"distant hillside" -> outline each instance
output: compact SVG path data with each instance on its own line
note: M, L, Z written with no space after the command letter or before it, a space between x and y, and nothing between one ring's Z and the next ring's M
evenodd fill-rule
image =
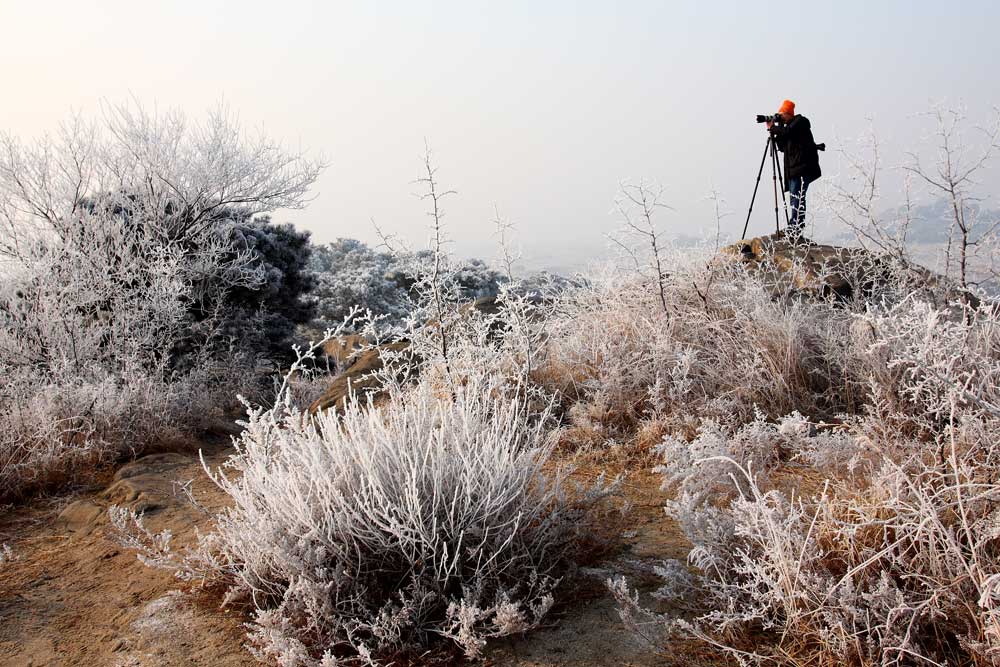
M943 198L932 203L914 207L911 213L911 221L907 236L908 242L916 244L946 243L953 218L951 203ZM991 224L1000 221L1000 209L989 209L974 203L967 206L968 219L981 221L973 236L973 240L990 228ZM906 219L906 207L900 207L885 210L880 217L886 224L890 231L894 231L902 221ZM848 231L839 235L837 240L853 239L853 233Z

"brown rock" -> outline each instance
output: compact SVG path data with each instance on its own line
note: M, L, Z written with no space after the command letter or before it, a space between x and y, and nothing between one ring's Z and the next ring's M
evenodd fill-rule
M174 483L172 471L192 463L192 457L174 453L164 453L146 456L124 466L116 473L114 482L100 494L100 498L111 504L127 507L138 512L148 512L176 502Z
M309 410L311 414L328 409L343 409L345 402L351 391L361 396L379 394L378 380L370 375L383 367L382 352L386 350L401 351L409 348L409 342L403 341L365 349L366 342L361 336L351 335L332 339L322 347L327 356L340 362L353 359L348 368L335 378L325 393L310 406ZM468 321L469 316L475 313L486 316L496 315L501 312L501 304L495 296L479 298L462 306L458 313L462 316L457 324ZM433 328L440 326L437 321L431 320L424 325ZM499 321L491 332L498 335L501 327Z
M66 506L57 517L55 523L57 527L79 535L86 535L93 531L104 516L104 510L101 506L90 500L86 499L73 502Z
M126 479L140 475L159 474L170 471L176 468L192 463L192 457L176 453L169 452L148 455L127 464L118 470L114 477L115 481Z
M367 345L366 339L362 336L351 334L330 339L322 345L322 349L325 356L339 364L347 364L356 353Z
M310 406L309 412L315 414L316 412L332 408L337 409L343 409L345 402L351 391L359 395L378 393L379 387L378 379L370 375L383 367L382 350L403 351L409 347L409 343L404 341L375 347L360 353L355 360L345 371L335 378L325 393Z

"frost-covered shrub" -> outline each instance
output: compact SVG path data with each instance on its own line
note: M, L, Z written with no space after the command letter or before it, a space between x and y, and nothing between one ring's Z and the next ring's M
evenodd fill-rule
M397 327L384 328L377 314L347 310L338 331L326 331L325 339L357 326L378 346L381 364L372 371L379 397L350 395L340 411L303 412L313 385L305 368L320 342L299 356L278 391L278 400L272 409L252 408L229 461L209 475L233 500L195 552L181 556L170 551L169 535L146 531L140 517L115 509L111 518L125 539L147 563L174 569L185 579L205 579L226 585L229 600L245 599L252 608L251 640L256 653L289 667L382 661L446 637L472 657L479 654L487 638L522 632L535 626L552 605L557 584L586 536L585 513L610 490L600 479L590 490L567 485L565 472L550 469L551 400L530 381L544 338L545 308L510 282L500 288L494 312L469 309L462 278L439 244L430 253L431 263L409 288L417 307Z
M885 368L877 378L878 398L891 401L891 408L931 432L938 431L952 413L1000 415L1000 317L993 306L974 310L967 307L958 312L935 308L927 303L911 300L889 309L870 313L864 319L872 334L867 352L873 364Z
M397 271L395 258L391 253L378 251L357 240L343 238L328 244L316 246L311 254L309 267L316 282L314 292L317 302L316 325L320 330L332 324L341 322L353 308L362 307L369 310L375 315L384 317L390 325L400 323L412 307L407 283L403 279L403 275Z
M529 414L524 398L510 392L504 380L474 375L453 388L424 380L394 396L380 410L353 400L339 417L329 410L310 420L283 401L270 411L252 410L244 433L236 442L236 454L212 476L234 502L219 518L210 544L230 582L230 598L249 596L256 610L251 638L258 651L287 666L332 664L334 656L379 656L448 636L470 655L478 654L486 638L519 632L535 626L552 604L553 589L572 556L587 498L569 495L563 478L542 473L550 450L546 435L548 414Z
M3 543L0 547L0 567L12 561L18 559L16 555L7 543Z
M186 289L175 272L176 260L166 256L160 264L136 258L115 271L69 252L52 250L36 256L34 262L0 288L0 370L4 375L0 396L0 498L11 498L87 477L98 465L162 444L175 443L202 428L211 427L237 407L232 394L234 387L253 395L254 350L239 350L211 337L204 345L189 350L182 369L174 367L176 358L171 352L190 330L184 302L175 298ZM118 281L139 280L142 288L123 289Z
M693 509L682 526L697 543L688 560L698 570L695 587L701 613L691 619L645 613L622 580L612 586L631 622L646 623L669 636L691 636L702 639L747 662L773 661L798 665L811 659L834 658L853 664L909 664L917 658L942 664L990 664L1000 645L994 595L995 572L1000 571L1000 553L996 541L1000 487L993 479L999 460L980 445L975 451L949 453L944 461L895 463L886 458L863 489L836 479L811 498L760 487L751 470L734 467L741 491L730 502Z
M699 416L712 417L734 426L753 419L756 409L774 417L799 409L808 414L835 414L845 409L853 393L844 389L861 381L851 375L843 362L842 342L851 323L847 313L828 305L774 299L762 281L736 266L714 263L707 266L694 260L674 259L659 288L615 272L561 297L548 327L550 335L539 377L543 384L570 404L584 402L590 421L603 424L610 433L631 431L643 418L680 423Z
M740 477L733 472L748 466L761 473L776 468L779 459L782 437L774 426L768 423L761 414L754 421L736 430L723 426L714 420L704 420L692 442L668 434L656 450L663 462L654 470L662 475L664 489L675 492L677 498L671 505L691 507L703 505L708 502L715 503L735 492L743 492Z

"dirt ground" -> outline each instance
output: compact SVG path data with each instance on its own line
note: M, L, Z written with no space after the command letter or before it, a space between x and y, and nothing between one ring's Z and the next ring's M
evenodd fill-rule
M122 467L104 488L44 501L0 514L0 543L9 543L16 559L0 565L0 667L50 666L173 667L196 665L223 667L260 664L244 649L243 618L238 611L218 609L219 597L193 591L166 571L144 566L132 551L116 543L106 514L111 503L144 510L150 530L171 529L177 546L192 541L195 527L208 528L209 517L181 498L180 485L189 482L194 498L211 511L226 501L205 475L195 454L154 454ZM650 564L664 558L683 558L688 547L675 525L664 516L658 478L639 465L630 471L622 490L631 507L614 529L625 536L622 543L574 576L567 585L568 599L556 607L543 628L524 636L492 644L484 663L499 667L692 665L692 652L667 654L624 630L603 582L611 574L624 573L640 583ZM219 465L228 452L223 445L206 448L208 464ZM582 465L577 477L596 476L603 466Z
M146 510L150 530L172 529L179 545L192 539L194 527L208 519L176 494L175 482L192 481L194 496L208 507L218 506L222 498L203 472L196 455L154 454L120 469L105 489L52 500L10 512L0 523L0 541L11 545L15 558L0 569L0 664L5 667L78 666L138 667L200 665L227 667L254 663L242 648L241 619L217 608L217 601L182 592L183 586L170 572L144 566L130 550L120 547L112 537L106 507L115 503ZM218 464L224 459L224 450L218 446L208 452L208 461Z

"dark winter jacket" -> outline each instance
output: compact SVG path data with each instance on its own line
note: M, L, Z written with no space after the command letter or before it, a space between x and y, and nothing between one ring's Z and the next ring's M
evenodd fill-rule
M801 115L795 115L789 123L772 125L771 132L775 139L776 146L784 155L784 187L787 192L789 180L795 178L804 177L808 183L820 178L821 174L817 148L811 131L809 119Z

